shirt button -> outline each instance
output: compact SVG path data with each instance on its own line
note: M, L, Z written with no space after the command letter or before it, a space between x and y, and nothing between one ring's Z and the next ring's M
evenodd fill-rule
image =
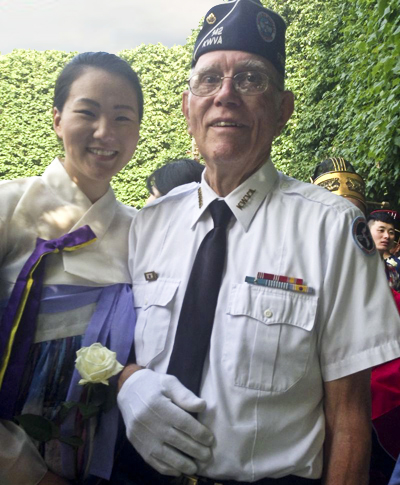
M144 303L145 303L146 306L148 304L148 300L146 299Z
M266 309L264 312L264 316L267 318L271 318L273 316L273 312L269 309Z
M285 182L281 184L281 189L284 190L288 189L290 185L288 184L290 183Z

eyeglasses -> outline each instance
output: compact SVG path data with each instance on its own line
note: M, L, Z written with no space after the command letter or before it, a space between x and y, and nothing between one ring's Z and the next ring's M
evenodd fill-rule
M234 88L238 94L249 96L253 96L261 94L267 90L270 83L275 85L280 90L279 86L265 73L258 71L248 71L244 72L240 72L231 77L208 72L204 73L195 74L188 80L190 92L197 96L204 97L211 96L215 94L221 89L223 80L226 79L232 79Z

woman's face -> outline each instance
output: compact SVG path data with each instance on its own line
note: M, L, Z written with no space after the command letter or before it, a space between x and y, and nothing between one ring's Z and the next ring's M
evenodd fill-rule
M130 160L135 150L139 137L139 110L136 92L128 80L118 75L113 74L98 68L88 67L79 78L72 83L69 95L61 112L55 107L53 117L55 131L64 144L65 154L64 167L71 178L93 202L106 193L112 176L119 172Z

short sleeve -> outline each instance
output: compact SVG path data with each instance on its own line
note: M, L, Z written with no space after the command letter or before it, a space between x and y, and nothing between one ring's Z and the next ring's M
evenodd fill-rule
M383 262L375 249L370 247L371 238L365 219L360 219L359 212L349 209L339 215L332 227L326 242L325 265L326 270L319 303L318 314L319 330L318 341L322 373L324 381L331 381L374 366L400 356L400 318L387 282Z

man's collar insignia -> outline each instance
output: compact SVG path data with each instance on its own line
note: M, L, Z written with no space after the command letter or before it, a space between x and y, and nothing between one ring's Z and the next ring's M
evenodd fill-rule
M243 209L252 197L256 192L257 191L253 189L249 189L247 192L239 202L237 205L237 209L238 207L241 211Z
M203 205L203 199L202 190L200 186L198 189L198 199L199 209L201 209Z

